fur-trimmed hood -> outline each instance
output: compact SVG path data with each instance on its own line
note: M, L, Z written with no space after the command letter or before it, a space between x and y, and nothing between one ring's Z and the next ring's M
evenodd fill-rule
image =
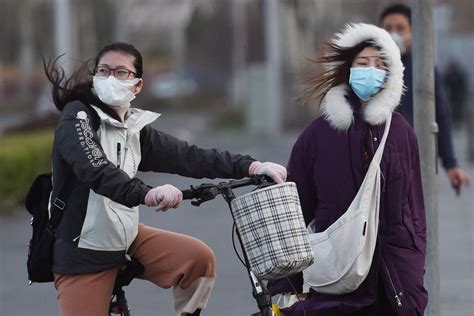
M337 34L333 42L339 46L344 47L352 47L366 40L372 40L378 46L387 66L387 76L384 84L381 90L372 98L368 102L363 108L362 115L365 121L372 125L378 125L384 122L399 104L403 91L403 72L404 68L402 63L399 49L396 44L392 39L388 32L376 26L362 23L346 25L342 32ZM352 125L353 119L353 112L351 106L345 97L348 93L350 89L347 83L339 86L331 88L324 97L321 104L322 113L331 126L339 130L347 130Z

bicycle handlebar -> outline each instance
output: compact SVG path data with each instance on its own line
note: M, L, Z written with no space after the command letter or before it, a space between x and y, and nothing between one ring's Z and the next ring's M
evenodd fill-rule
M253 185L261 187L269 186L276 183L269 177L265 175L254 175L247 178L222 182L218 184L208 183L204 183L198 186L190 186L190 189L182 190L183 196L183 200L188 200L197 199L190 203L195 206L198 206L204 202L214 199L217 195L222 194L227 194L231 197L234 197L230 189L233 189Z

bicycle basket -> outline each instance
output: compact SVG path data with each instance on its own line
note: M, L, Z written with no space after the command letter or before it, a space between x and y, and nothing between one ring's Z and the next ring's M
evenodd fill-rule
M298 194L295 183L287 182L256 190L232 200L231 205L237 227L241 236L242 242L250 263L250 267L258 278L268 280L277 279L300 272L312 264L314 259L302 213Z

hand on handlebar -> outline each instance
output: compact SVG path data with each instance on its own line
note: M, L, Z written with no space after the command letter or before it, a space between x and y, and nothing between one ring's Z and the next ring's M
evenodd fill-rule
M177 188L169 184L164 185L153 188L146 194L145 199L145 204L148 206L157 206L156 211L166 211L170 208L177 208L182 201L183 197L182 192Z
M287 171L285 167L281 165L274 163L270 162L266 162L254 161L249 168L249 175L260 174L266 175L273 179L276 183L282 183L286 181L287 175Z

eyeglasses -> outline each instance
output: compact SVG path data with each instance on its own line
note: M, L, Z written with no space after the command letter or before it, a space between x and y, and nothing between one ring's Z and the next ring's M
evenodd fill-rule
M130 75L132 74L136 77L136 73L132 71L125 68L117 68L113 69L106 66L98 66L96 69L95 74L96 76L101 77L107 78L108 77L112 74L116 79L121 80L125 80L129 79Z

